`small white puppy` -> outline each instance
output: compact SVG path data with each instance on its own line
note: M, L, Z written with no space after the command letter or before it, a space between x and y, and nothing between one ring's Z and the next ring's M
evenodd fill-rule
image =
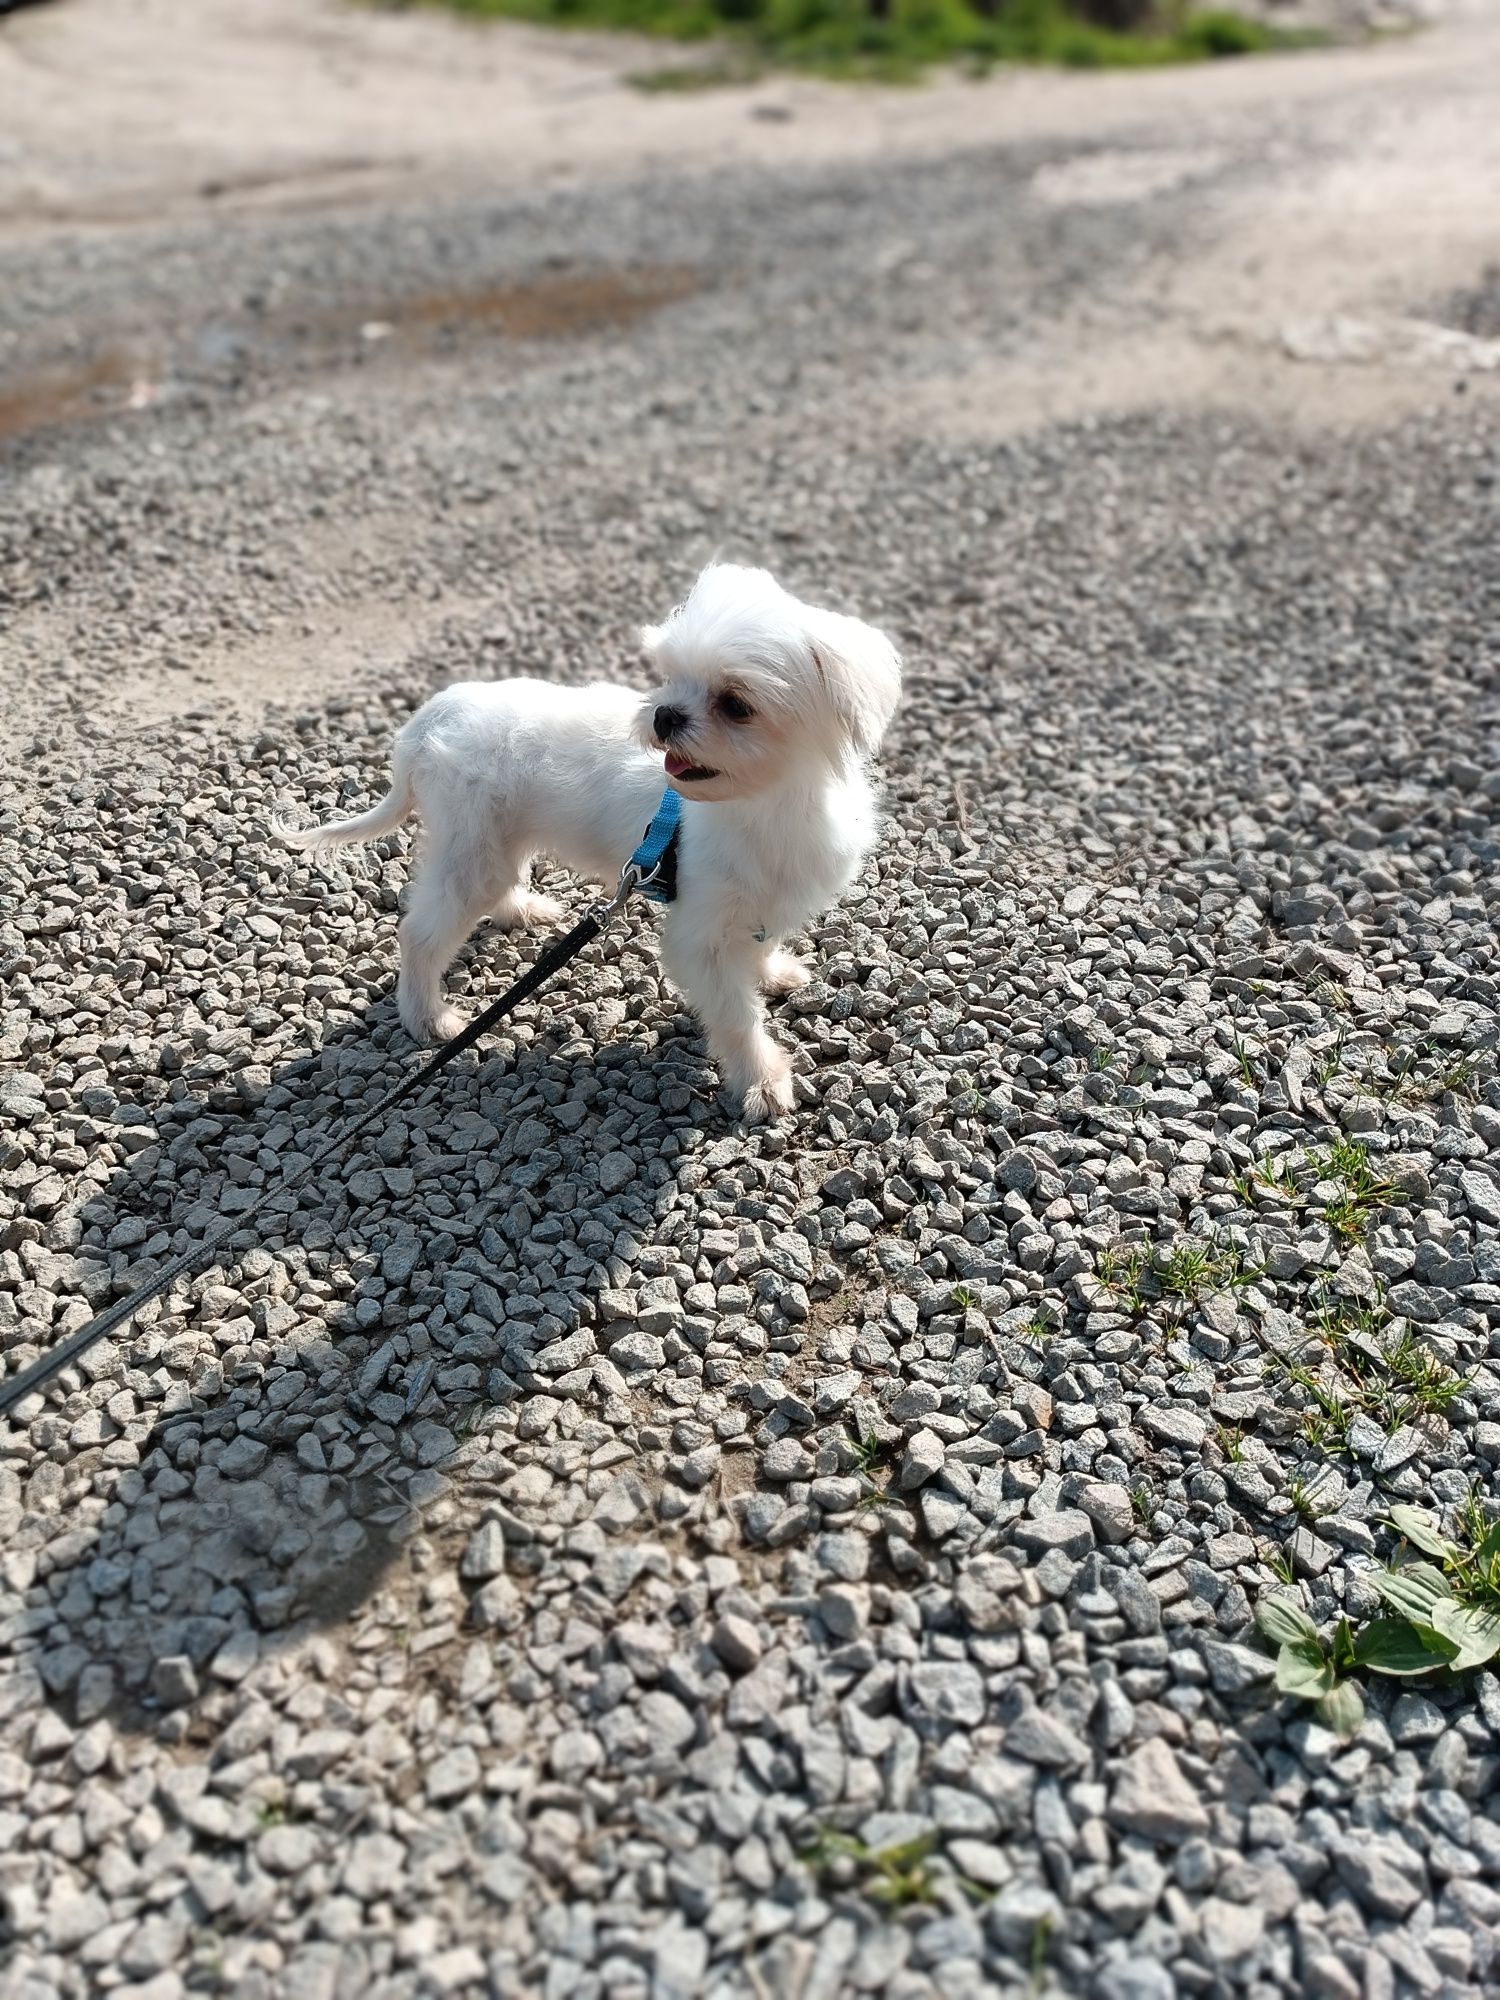
M428 850L400 929L399 1012L413 1037L448 1039L463 1023L443 999L443 974L469 934L486 916L505 926L557 922L562 910L529 887L532 857L544 854L610 885L643 836L668 782L683 798L676 899L664 910L663 965L702 1021L710 1052L751 1121L776 1116L792 1107L791 1061L768 1032L761 993L786 994L810 976L780 942L838 899L859 871L876 833L876 806L866 767L899 700L900 660L888 638L857 619L801 604L762 570L717 563L703 570L686 601L641 640L662 681L646 696L621 685L562 686L531 679L461 683L433 697L396 735L390 793L362 817L285 836L308 850L377 839L418 811L427 826Z

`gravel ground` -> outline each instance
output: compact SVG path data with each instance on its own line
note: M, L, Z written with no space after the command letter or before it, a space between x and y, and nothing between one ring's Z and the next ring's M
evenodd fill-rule
M1500 1679L1371 1688L1366 1722L1347 1746L1273 1691L1251 1608L1288 1575L1318 1621L1369 1615L1393 1499L1449 1510L1500 1465L1500 1088L1494 1080L1500 784L1494 438L1467 413L1309 440L1171 409L985 443L902 432L903 385L1041 342L1209 226L1201 180L1132 208L1034 202L1035 150L879 169L644 183L530 202L55 245L13 255L3 278L12 356L29 357L0 539L17 781L4 805L0 1350L12 1370L274 1179L412 1057L390 1002L406 841L310 868L268 837L277 810L326 814L382 785L391 727L437 684L477 672L628 673L631 627L663 610L715 546L889 626L912 670L885 764L890 828L864 883L808 942L818 979L779 1010L799 1068L797 1116L767 1133L739 1130L656 963L644 909L329 1184L0 1427L0 1880L7 1997L541 1995L553 2000L968 1995L1478 1997L1500 1978ZM1317 1329L1355 1317L1378 1357L1410 1333L1457 1388L1424 1408L1392 1394L1328 1439L1282 1361L1338 1370ZM529 947L481 936L455 983L476 1002L514 975ZM1376 1189L1350 1219L1330 1145L1363 1145ZM50 431L26 425L123 392L142 409ZM1215 173L1269 172L1229 147Z

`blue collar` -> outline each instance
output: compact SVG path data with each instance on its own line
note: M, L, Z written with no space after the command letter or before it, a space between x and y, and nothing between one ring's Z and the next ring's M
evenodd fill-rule
M661 904L670 904L676 896L677 854L682 802L675 790L667 787L643 838L630 858L629 865L639 869L644 878L640 889L649 899Z

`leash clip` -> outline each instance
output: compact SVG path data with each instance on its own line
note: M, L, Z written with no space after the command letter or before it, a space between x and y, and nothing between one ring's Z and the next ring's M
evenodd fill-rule
M601 922L609 920L623 908L631 896L656 879L660 872L660 862L646 872L632 859L622 867L615 892L597 907L597 914Z

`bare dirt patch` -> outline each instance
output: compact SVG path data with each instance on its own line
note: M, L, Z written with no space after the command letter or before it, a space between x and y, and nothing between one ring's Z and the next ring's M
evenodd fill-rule
M622 329L699 289L699 275L680 267L546 271L524 281L470 289L448 288L393 297L370 294L365 300L324 311L219 319L170 327L129 339L109 337L76 360L47 360L0 380L0 439L19 437L66 424L105 419L175 398L187 389L242 377L252 369L276 374L339 371L353 360L398 359L403 363L451 353L471 340L497 337L517 341L562 340Z

